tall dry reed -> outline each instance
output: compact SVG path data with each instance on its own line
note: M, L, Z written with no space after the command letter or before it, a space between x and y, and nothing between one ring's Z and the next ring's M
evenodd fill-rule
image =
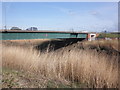
M60 53L61 52L39 53L32 49L27 49L13 46L7 47L4 45L3 44L2 53L3 67L9 67L9 68L21 70L35 73L36 74L46 76L44 77L54 78L72 81L72 82L85 83L90 87L100 88L107 87L111 88L118 87L118 58L117 56L113 56L112 58L105 54L99 54L95 51L87 50L82 50L74 49L70 51L64 50L64 52Z

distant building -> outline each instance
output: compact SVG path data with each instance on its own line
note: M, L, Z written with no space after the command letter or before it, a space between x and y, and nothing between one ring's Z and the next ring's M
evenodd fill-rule
M33 31L37 31L38 30L37 27L29 27L31 28L27 28L26 30Z
M80 32L84 32L87 33L89 31L84 30Z
M21 30L21 29L17 27L13 27L9 30Z
M111 34L120 34L120 32L111 32Z
M96 38L97 38L99 34L95 33L88 33L88 41L96 40Z

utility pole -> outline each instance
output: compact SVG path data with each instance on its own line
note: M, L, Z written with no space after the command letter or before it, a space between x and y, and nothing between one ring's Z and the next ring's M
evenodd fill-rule
M69 30L72 32L74 32L74 29L72 28Z
M6 7L5 2L3 8L4 14L3 12L4 16L4 30L7 30L6 21Z

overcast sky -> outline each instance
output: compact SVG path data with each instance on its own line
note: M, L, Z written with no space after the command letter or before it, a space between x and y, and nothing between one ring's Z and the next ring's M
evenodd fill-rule
M23 29L34 26L34 27L38 27L39 30L49 30L68 31L74 29L74 31L80 31L84 30L89 31L105 31L103 30L112 31L117 31L118 29L118 3L116 2L43 2L5 2L1 4L3 8L2 7L3 12L2 13L3 17L2 18L3 20L2 26L5 26L5 22L8 29L9 27L9 29L14 26L16 26Z

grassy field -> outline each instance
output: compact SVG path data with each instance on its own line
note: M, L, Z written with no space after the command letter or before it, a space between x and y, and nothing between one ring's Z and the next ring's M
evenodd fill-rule
M119 53L118 46L118 42L117 40L115 41L94 41L90 42L86 41L81 43L81 42L75 43L77 44L70 45L66 47L63 47L55 51L47 52L47 51L43 53L33 48L33 46L41 42L39 41L32 41L26 42L27 44L31 43L27 49L27 47L23 48L23 46L11 41L12 44L8 45L10 43L7 43L3 42L2 47L2 51L1 56L2 54L3 75L2 86L3 88L8 87L8 88L13 87L18 87L33 88L31 87L38 88L89 88L118 88L118 63Z
M105 38L103 37L112 38L120 38L120 34L116 33L117 34L107 33L99 33L101 34L97 37L101 37Z

